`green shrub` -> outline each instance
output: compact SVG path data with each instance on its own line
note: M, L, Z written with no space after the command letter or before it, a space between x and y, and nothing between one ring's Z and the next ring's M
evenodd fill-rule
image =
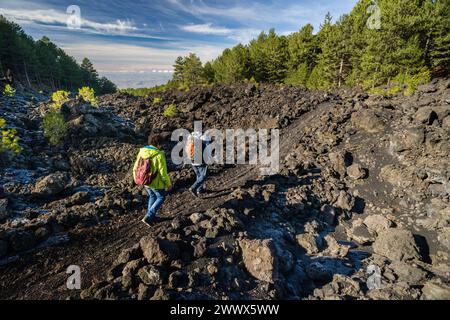
M409 95L415 92L416 91L418 86L422 84L424 84L430 81L431 79L430 72L427 68L423 68L421 71L414 75L404 74L400 74L396 77L395 77L393 81L394 83L398 83L400 85L404 85L406 88L404 92L404 95Z
M55 109L60 109L62 105L70 100L69 95L70 97L70 92L62 90L58 90L52 94L52 107Z
M406 96L414 93L419 85L427 83L431 80L430 72L426 67L419 72L417 74L411 75L407 73L403 73L399 74L391 81L392 85L387 88L388 89L377 87L370 90L369 89L369 93L376 94L382 94L388 96L397 94L402 92Z
M175 104L170 104L165 108L164 113L163 113L165 117L171 118L179 116L180 113L178 109Z
M178 88L179 91L182 91L186 92L190 90L189 84L183 83L179 85Z
M0 142L0 154L6 152L10 152L14 154L19 154L22 150L22 149L19 144L19 139L17 135L17 131L14 129L7 129L6 125L6 121L2 118L0 118L1 141Z
M157 104L161 102L162 100L162 99L158 97L154 97L153 102L153 104Z
M9 97L14 97L16 93L16 91L11 85L7 84L6 85L4 89L3 94L3 95Z
M378 94L386 96L389 96L397 94L401 92L402 92L402 86L396 85L386 88L377 87L369 90L368 92L372 94Z
M48 140L50 144L55 145L59 144L61 140L65 137L68 129L68 126L62 114L59 112L52 110L47 112L44 116L42 126L44 131L44 135Z
M80 98L89 103L93 106L96 107L98 107L98 103L96 98L95 97L95 90L89 87L83 87L78 90L78 94L77 99Z

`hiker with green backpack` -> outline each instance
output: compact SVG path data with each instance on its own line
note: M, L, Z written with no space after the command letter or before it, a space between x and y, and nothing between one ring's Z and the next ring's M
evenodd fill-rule
M156 220L156 213L163 203L166 197L167 193L171 189L172 185L168 173L165 153L161 147L163 139L161 134L150 134L148 138L148 145L140 149L135 163L133 169L133 175L135 183L144 187L149 197L147 212L146 216L141 221L150 227Z

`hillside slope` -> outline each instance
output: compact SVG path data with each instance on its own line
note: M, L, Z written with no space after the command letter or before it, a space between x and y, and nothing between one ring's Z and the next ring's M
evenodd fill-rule
M450 298L449 276L450 162L450 81L441 81L420 87L415 95L386 97L349 90L333 94L286 87L243 85L200 88L184 93L168 91L145 99L121 94L101 96L98 110L75 100L62 108L71 128L64 145L57 149L48 147L39 125L46 104L34 101L1 99L1 108L7 123L16 127L23 140L24 152L2 168L0 251L0 298L41 299L89 298L138 299L192 298L243 299L303 298L314 299L423 299ZM189 167L179 170L170 165L176 188L162 208L163 221L149 229L140 223L146 198L130 179L130 166L149 129L156 128L169 132L177 127L190 128L194 119L201 119L206 128L280 128L281 174L261 178L255 166L213 166L207 183L208 195L202 199L193 198L186 190L194 177ZM79 264L82 272L82 291L71 291L66 288L66 267ZM163 116L163 109L174 103L182 113L180 117L168 119ZM368 268L380 272L382 288L372 289L374 277L367 273ZM161 102L153 104L153 97L161 98Z

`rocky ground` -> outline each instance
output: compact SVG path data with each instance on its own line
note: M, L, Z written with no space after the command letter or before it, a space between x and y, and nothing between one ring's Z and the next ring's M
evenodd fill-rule
M40 125L49 103L43 95L20 94L13 98L0 97L1 116L18 131L24 151L14 159L2 156L0 174L0 299L383 299L450 299L449 272L450 225L450 80L440 80L421 87L409 97L372 95L352 89L333 93L313 92L291 87L240 85L229 87L196 88L188 92L167 91L144 99L121 94L99 97L99 109L74 99L61 109L70 127L68 136L59 147L48 146ZM212 166L207 184L208 194L201 199L194 198L185 190L194 179L192 170L168 164L176 187L162 208L162 221L150 229L139 221L144 212L146 197L141 189L133 184L130 172L136 153L150 130L157 129L169 133L176 128L192 128L193 119L202 119L205 128L281 128L280 146L281 170L277 176L260 176L257 166ZM71 265L81 266L82 290L68 290L66 269ZM165 118L162 111L174 103L182 113L177 118ZM155 96L162 101L154 103Z

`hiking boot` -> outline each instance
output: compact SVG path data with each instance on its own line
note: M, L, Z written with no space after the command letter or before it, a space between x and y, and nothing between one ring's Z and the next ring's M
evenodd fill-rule
M154 225L155 221L155 219L153 218L151 218L147 216L145 216L141 221L146 225L149 227L152 227Z
M196 196L200 198L205 194L204 190L197 190L196 195Z
M198 197L198 193L196 192L191 188L189 188L189 191L193 196Z

